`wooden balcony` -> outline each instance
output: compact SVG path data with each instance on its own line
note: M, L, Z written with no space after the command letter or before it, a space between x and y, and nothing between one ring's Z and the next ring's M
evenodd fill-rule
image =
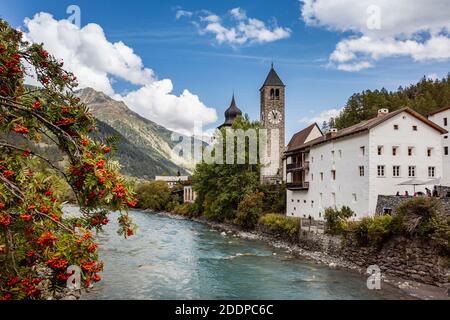
M293 182L291 183L287 183L287 189L290 190L308 190L309 188L309 182Z
M302 163L297 163L287 164L286 166L286 170L289 171L310 170L309 169L309 161L306 161Z

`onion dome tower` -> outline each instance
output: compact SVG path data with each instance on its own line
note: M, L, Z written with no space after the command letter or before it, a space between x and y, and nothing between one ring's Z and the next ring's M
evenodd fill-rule
M242 116L242 111L237 107L234 94L233 95L232 100L230 106L225 112L225 122L218 128L221 129L225 127L231 127L238 116Z

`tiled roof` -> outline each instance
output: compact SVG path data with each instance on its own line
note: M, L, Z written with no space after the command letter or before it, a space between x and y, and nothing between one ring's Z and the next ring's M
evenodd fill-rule
M355 134L369 130L394 117L404 112L405 112L425 123L441 133L442 134L449 133L444 129L420 114L416 112L410 108L404 108L399 110L380 116L374 118L360 123L356 125L343 129L335 133L331 134L330 133L301 145L297 146L293 149L286 151L289 152L296 151L307 148L330 141L346 137Z
M308 127L301 131L295 134L292 138L287 147L287 152L288 152L297 148L304 144L309 135L312 131L317 125L316 122Z
M439 113L446 111L450 109L450 105L447 106L434 111L429 114L428 113L428 117L432 116Z
M278 75L273 66L272 67L263 85L263 87L270 86L280 86L284 87L285 86L284 84Z

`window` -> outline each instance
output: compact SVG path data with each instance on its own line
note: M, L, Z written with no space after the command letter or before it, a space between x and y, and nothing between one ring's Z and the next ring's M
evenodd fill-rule
M444 155L448 156L449 154L449 148L448 147L444 147Z
M320 173L321 179L322 182L324 179L324 173L322 172Z
M342 154L342 150L339 150L339 158L342 158L343 152Z
M394 125L394 130L399 130L399 125Z
M378 146L378 155L380 155L380 157L383 153L383 146Z
M444 122L444 126L447 126L448 124L448 118L444 118L443 120Z
M416 126L414 126L412 127L413 131L418 131L418 127Z
M416 167L414 166L409 166L408 171L409 178L410 177L416 177Z
M311 163L314 163L314 157L311 157Z
M365 156L365 147L363 146L361 147L360 148L362 156Z
M400 166L393 166L393 177L400 177Z
M408 156L413 156L414 152L414 147L409 147L408 150Z
M433 178L435 177L436 169L435 167L429 167L428 170L428 174L429 178Z
M378 177L385 177L385 166L380 166L382 165L378 166Z
M356 203L357 201L357 194L355 193L351 196L353 196L353 202Z
M275 96L275 91L276 90L272 89L270 91L270 100L274 100Z
M335 151L331 151L331 156L333 161L335 158Z
M336 180L336 170L332 170L331 172L332 178L332 180Z
M392 154L393 156L397 156L398 147L394 146L392 149Z
M322 154L321 156L321 160L325 159L324 158Z
M280 99L280 90L278 89L276 89L275 94L275 99L278 100Z
M360 166L359 169L359 173L361 177L364 177L365 175L365 168L364 166Z
M448 136L444 136L444 139L448 139Z
M432 152L433 148L428 148L427 151L427 156L430 157L432 156Z
M311 181L314 181L314 174L311 174Z

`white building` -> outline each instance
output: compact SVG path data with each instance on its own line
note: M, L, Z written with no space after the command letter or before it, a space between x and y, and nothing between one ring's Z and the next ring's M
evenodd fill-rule
M155 179L155 181L162 181L167 183L170 189L171 188L172 188L181 182L185 182L189 180L189 177L187 176L156 176Z
M183 199L184 203L193 203L196 201L197 195L195 191L194 191L192 186L185 186L184 189L183 195Z
M446 186L450 186L450 161L449 150L450 144L449 135L450 134L446 133L442 135L443 145L443 175L442 179L441 184ZM448 130L449 126L450 116L450 105L446 107L438 110L432 113L428 117L429 119L438 125Z
M355 212L358 218L374 215L376 208L378 195L393 195L407 191L411 194L425 191L425 187L432 188L435 180L442 177L442 144L441 135L447 133L447 131L409 108L405 108L391 113L385 109L379 111L378 117L339 131L335 130L323 135L316 123L295 135L288 146L285 154L287 187L287 216L310 217L323 220L325 208L340 208L347 205ZM412 179L430 184L415 187L399 185Z

